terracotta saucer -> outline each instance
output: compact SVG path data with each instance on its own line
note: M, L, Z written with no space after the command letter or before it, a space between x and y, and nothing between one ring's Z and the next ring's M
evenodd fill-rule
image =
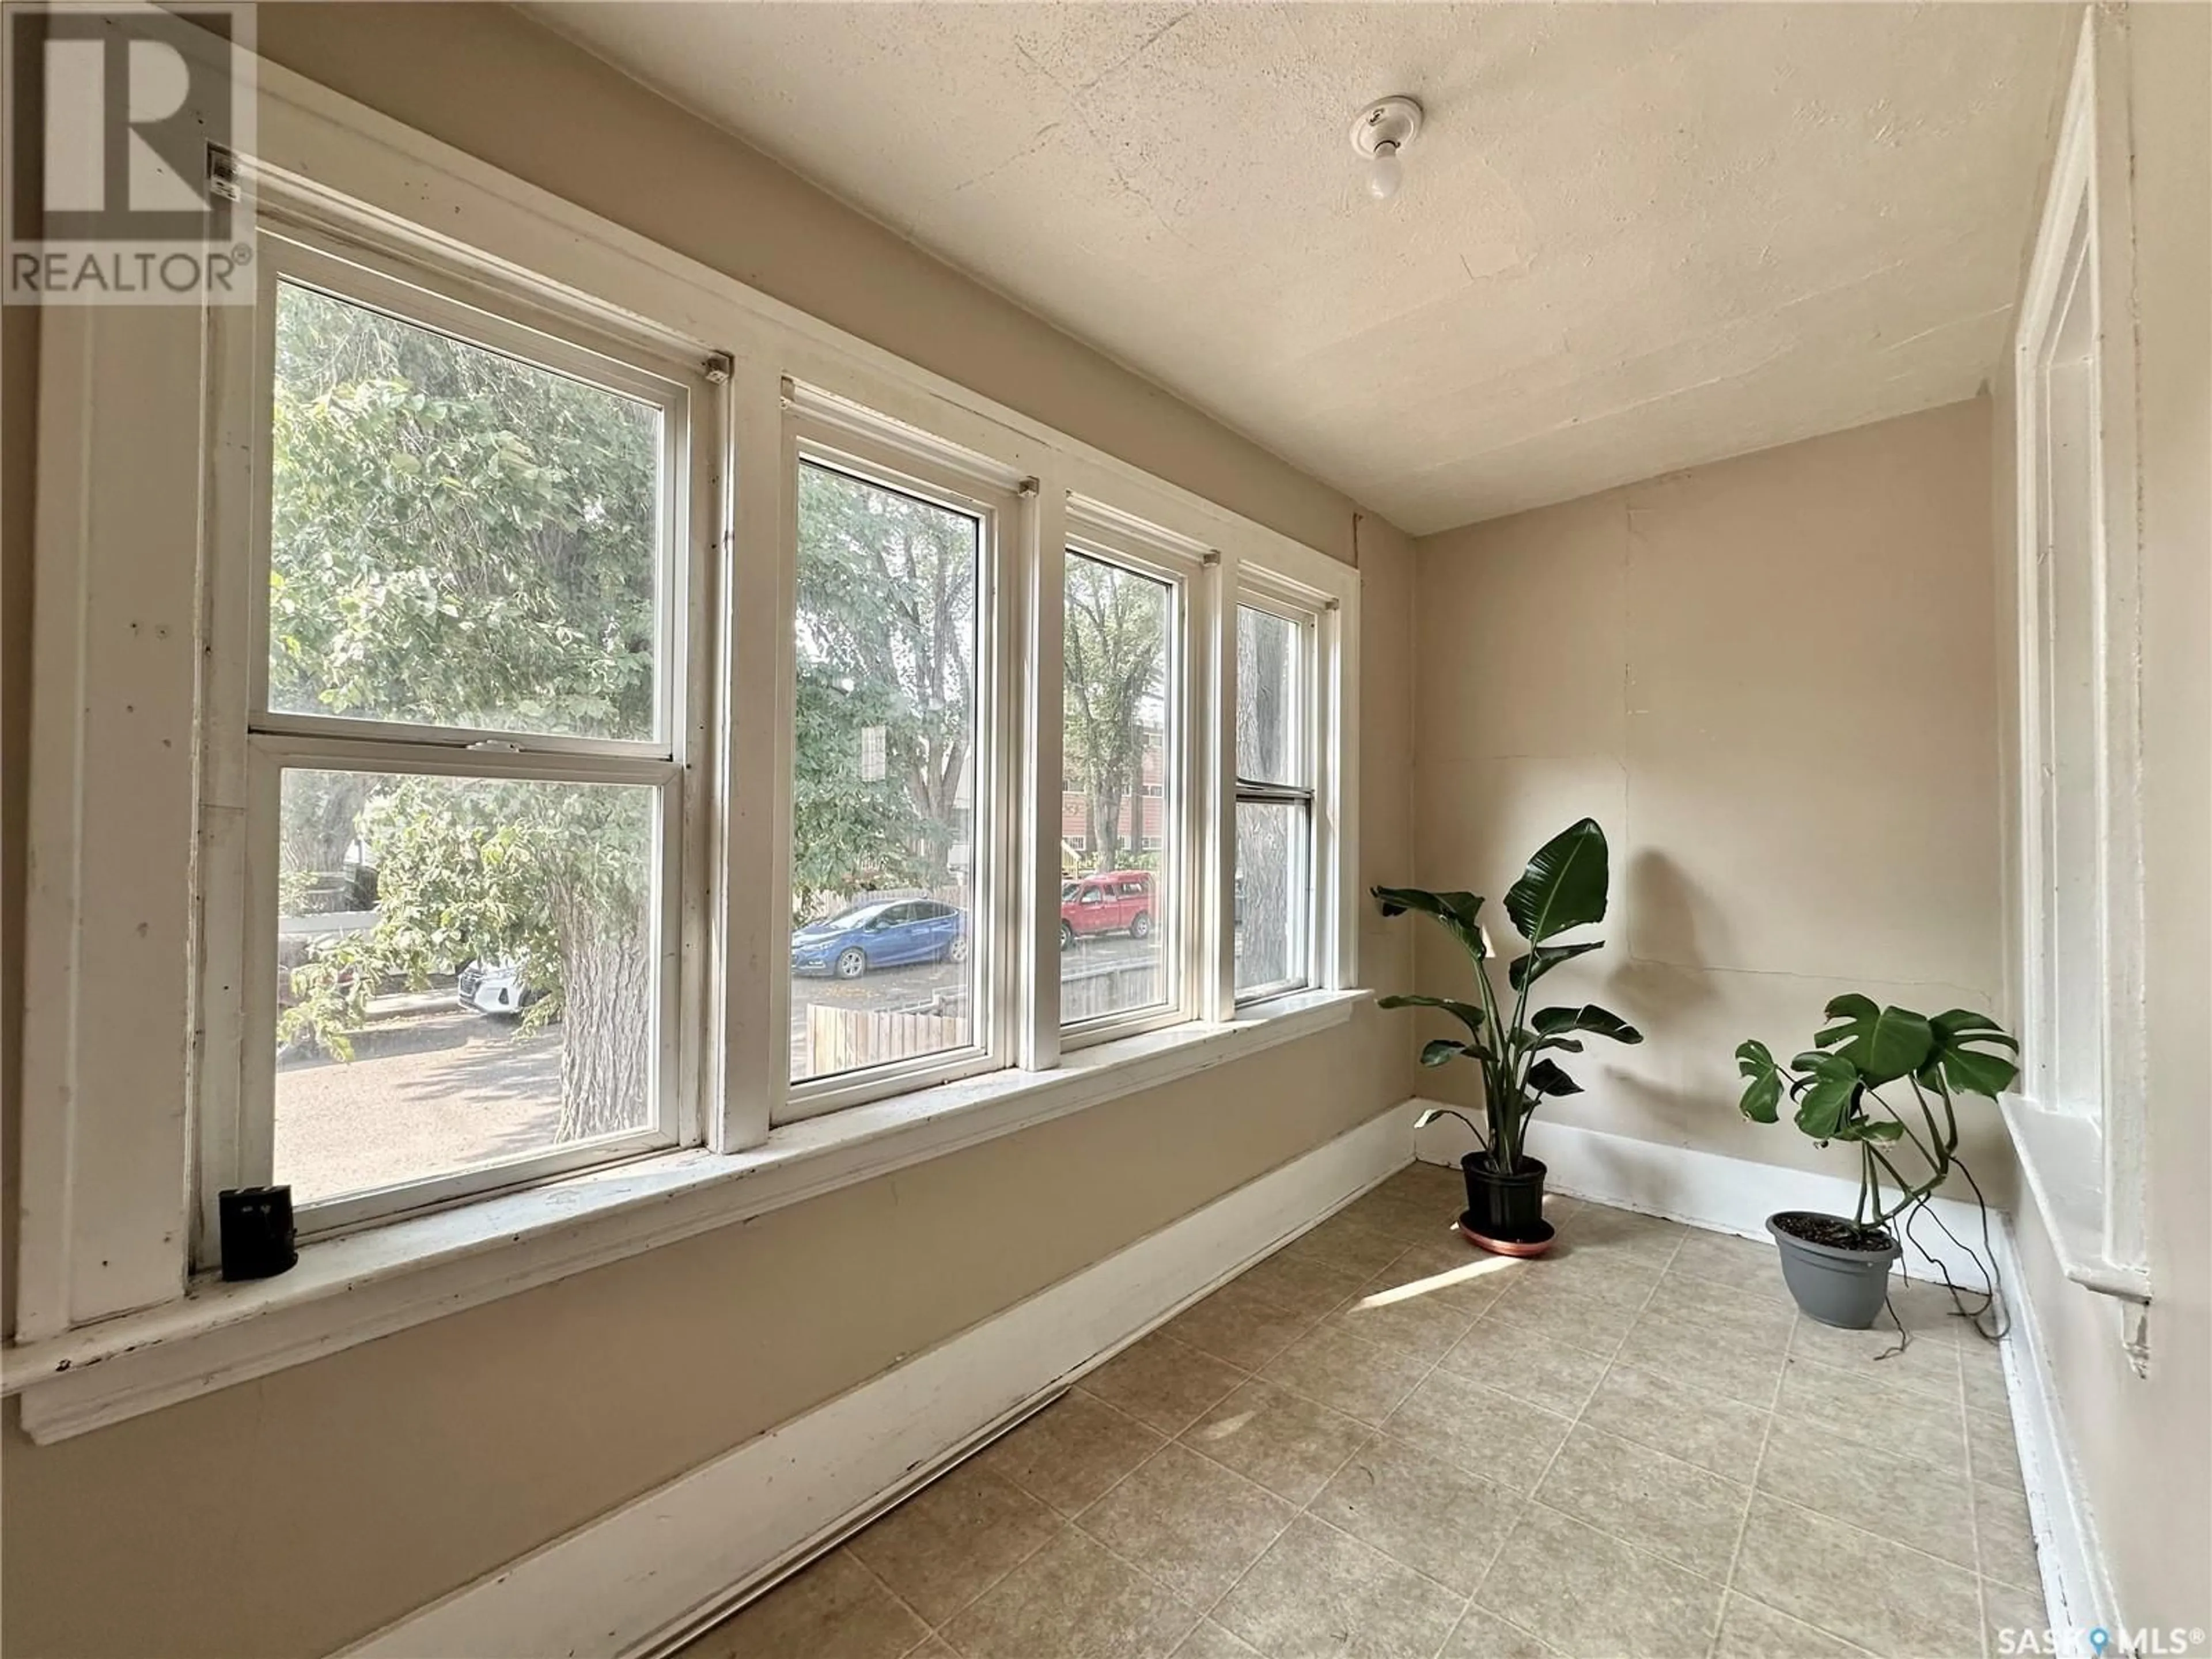
M1472 1212L1463 1212L1458 1222L1458 1230L1468 1239L1485 1250L1501 1255L1524 1258L1540 1256L1548 1251L1556 1237L1556 1230L1549 1221L1539 1221L1536 1231L1530 1237L1520 1239L1494 1239L1485 1236L1471 1224Z

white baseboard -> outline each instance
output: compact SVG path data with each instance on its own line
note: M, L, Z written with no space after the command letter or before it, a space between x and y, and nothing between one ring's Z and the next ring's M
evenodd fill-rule
M1843 1178L1557 1124L1537 1123L1529 1129L1528 1151L1548 1165L1547 1185L1559 1192L1743 1237L1764 1239L1765 1216L1790 1207L1850 1213L1856 1184ZM2084 1631L2097 1626L2120 1629L2112 1586L2062 1419L2045 1339L2025 1289L2009 1216L1992 1212L1990 1250L2011 1324L2000 1349L2044 1583L2049 1629ZM1452 1165L1474 1142L1465 1127L1449 1118L1415 1133L1418 1158ZM1949 1242L1923 1229L1919 1242L1935 1251L1899 1264L1920 1275L1938 1260L1962 1283L1979 1283L1978 1272ZM1970 1205L1938 1200L1938 1212L1957 1237L1979 1244L1979 1218Z
M2045 1340L2025 1283L2010 1228L1999 1238L1999 1272L2008 1287L2013 1328L2002 1348L2007 1385L2043 1583L2048 1629L2081 1633L2100 1626L2119 1632L2131 1628L2117 1602L2082 1479L2067 1438Z
M1779 1210L1802 1209L1849 1215L1856 1200L1856 1183L1842 1176L1771 1165L1743 1158L1540 1121L1528 1130L1528 1152L1548 1165L1547 1187L1556 1192L1750 1238L1766 1239L1765 1218ZM1922 1277L1940 1263L1960 1285L1981 1285L1981 1268L1934 1226L1921 1226L1898 1265L1898 1270ZM1423 1161L1451 1165L1475 1145L1472 1133L1455 1119L1445 1118L1415 1134L1415 1155ZM1980 1248L1980 1219L1972 1205L1938 1198L1932 1209L1957 1239ZM2001 1217L1991 1212L1992 1237Z
M465 1654L472 1659L555 1659L555 1656L638 1656L663 1653L981 1444L1108 1357L1409 1162L1413 1103L1407 1102L964 1333L389 1626L347 1651L350 1659L403 1659Z

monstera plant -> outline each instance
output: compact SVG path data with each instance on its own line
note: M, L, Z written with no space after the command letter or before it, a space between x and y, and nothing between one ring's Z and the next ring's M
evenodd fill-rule
M1978 1186L1959 1157L1958 1098L1964 1095L1998 1096L2016 1077L2015 1040L1988 1016L1958 1009L1929 1016L1850 993L1831 1000L1812 1047L1783 1065L1763 1042L1747 1040L1735 1050L1739 1071L1747 1081L1740 1103L1743 1115L1758 1122L1776 1123L1785 1096L1793 1104L1796 1127L1820 1144L1840 1141L1855 1147L1860 1169L1857 1202L1851 1218L1797 1211L1777 1212L1766 1223L1781 1251L1785 1280L1803 1311L1816 1321L1855 1328L1869 1328L1886 1303L1888 1273L1902 1250L1899 1239L1955 1170L1981 1199ZM1909 1109L1901 1111L1881 1091L1911 1095ZM1995 1285L1990 1262L1976 1257L1986 1288Z
M1446 1108L1424 1114L1420 1125L1448 1112L1474 1129L1480 1147L1462 1159L1470 1207L1462 1224L1480 1243L1525 1254L1548 1243L1551 1231L1541 1218L1544 1164L1525 1154L1524 1138L1529 1118L1544 1099L1581 1092L1557 1057L1583 1052L1585 1036L1636 1044L1643 1035L1620 1016L1593 1004L1528 1006L1537 983L1559 964L1601 947L1601 940L1561 942L1560 936L1600 921L1607 914L1609 884L1607 845L1601 825L1586 817L1556 836L1536 852L1503 900L1507 915L1528 946L1507 964L1503 994L1492 975L1492 944L1480 917L1485 899L1470 892L1378 887L1372 890L1386 917L1414 912L1432 918L1455 939L1468 957L1475 987L1474 1000L1424 995L1395 995L1381 1000L1383 1008L1420 1007L1439 1010L1465 1026L1466 1036L1429 1040L1419 1055L1425 1067L1471 1060L1482 1073L1484 1126Z

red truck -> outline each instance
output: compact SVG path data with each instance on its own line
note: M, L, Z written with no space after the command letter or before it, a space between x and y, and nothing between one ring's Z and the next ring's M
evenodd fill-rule
M1143 871L1117 871L1072 878L1063 883L1060 909L1060 939L1063 949L1072 945L1078 938L1123 932L1139 940L1149 936L1154 922L1153 876Z

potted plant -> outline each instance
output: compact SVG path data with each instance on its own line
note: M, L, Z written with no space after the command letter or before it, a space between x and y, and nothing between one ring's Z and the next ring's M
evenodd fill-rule
M1599 948L1603 941L1556 943L1559 935L1604 919L1609 887L1607 841L1598 823L1585 817L1539 848L1503 901L1508 915L1529 946L1507 966L1508 1005L1491 977L1491 944L1480 920L1484 899L1470 892L1382 887L1372 890L1386 917L1414 912L1431 917L1456 939L1469 958L1478 994L1474 1002L1423 995L1390 995L1378 1005L1386 1009L1413 1006L1439 1009L1467 1027L1467 1039L1438 1038L1424 1044L1420 1064L1435 1067L1462 1057L1479 1065L1482 1075L1485 1127L1454 1110L1476 1133L1480 1148L1462 1158L1469 1206L1462 1225L1479 1243L1510 1254L1534 1254L1548 1245L1553 1231L1541 1215L1546 1165L1525 1154L1524 1137L1529 1118L1543 1099L1581 1091L1553 1055L1582 1051L1584 1033L1636 1044L1643 1035L1617 1015L1594 1005L1547 1006L1528 1012L1534 985L1559 963ZM1418 1127L1446 1113L1441 1109L1423 1114Z
M1777 1212L1765 1224L1779 1249L1785 1281L1802 1311L1820 1322L1855 1330L1871 1328L1887 1301L1888 1275L1914 1223L1954 1170L1968 1182L1980 1204L1980 1188L1960 1158L1956 1099L1966 1093L1996 1097L2016 1076L2017 1042L1989 1017L1960 1009L1928 1016L1850 993L1826 1005L1827 1025L1785 1066L1760 1042L1747 1041L1735 1050L1739 1071L1747 1079L1740 1108L1753 1121L1775 1123L1784 1093L1794 1102L1796 1127L1820 1144L1844 1141L1856 1147L1860 1168L1858 1200L1851 1218L1798 1211ZM1902 1114L1879 1091L1909 1088L1913 1111ZM1995 1289L1990 1261L1974 1255L1984 1274L1985 1299Z

